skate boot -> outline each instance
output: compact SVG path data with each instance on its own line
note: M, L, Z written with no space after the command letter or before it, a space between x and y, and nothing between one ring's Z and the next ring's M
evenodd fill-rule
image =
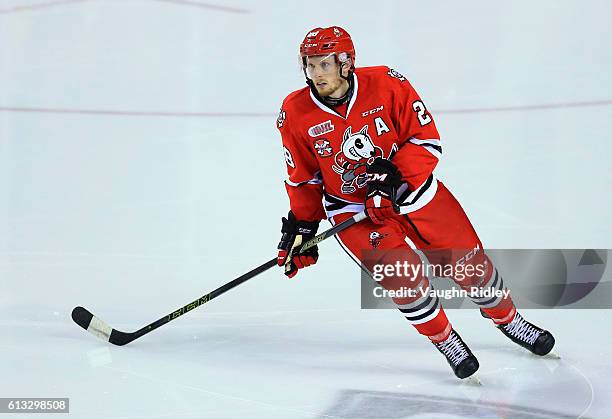
M514 318L510 323L496 326L505 335L514 342L535 354L541 356L548 354L552 349L555 343L555 339L551 333L538 327L527 321L517 312Z
M433 343L436 347L446 358L454 373L458 378L463 379L472 375L479 369L479 364L476 358L458 334L453 329L447 339L441 342Z

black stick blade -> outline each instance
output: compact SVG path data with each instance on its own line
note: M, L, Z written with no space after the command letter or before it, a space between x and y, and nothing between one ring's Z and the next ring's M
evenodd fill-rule
M128 333L120 331L116 329L112 329L112 331L109 337L108 341L113 344L119 346L123 346L129 343L134 340L138 336L134 333Z
M73 310L71 315L74 322L84 329L87 330L94 315L84 308L77 305Z

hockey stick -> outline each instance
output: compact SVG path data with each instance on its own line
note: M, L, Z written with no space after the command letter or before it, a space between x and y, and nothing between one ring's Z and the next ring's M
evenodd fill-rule
M112 328L88 310L80 306L75 307L72 312L72 318L76 324L96 336L115 345L123 346L194 309L206 303L233 288L264 272L277 264L276 257L261 265L195 300L173 312L134 332L125 332ZM311 248L326 239L367 218L365 210L335 226L321 233L294 249L291 254L300 253Z

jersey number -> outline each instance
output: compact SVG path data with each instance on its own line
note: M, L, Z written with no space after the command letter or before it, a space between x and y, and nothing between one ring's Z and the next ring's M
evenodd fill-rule
M427 112L426 108L422 101L418 100L414 102L413 102L412 106L414 111L417 113L418 119L421 126L424 126L432 122L432 118L430 116Z
M285 147L283 147L285 160L287 165L293 168L295 168L295 164L292 155L289 150Z

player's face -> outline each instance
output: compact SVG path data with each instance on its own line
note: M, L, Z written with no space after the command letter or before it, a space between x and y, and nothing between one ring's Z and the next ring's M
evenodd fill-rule
M328 96L334 96L334 93L342 89L343 85L346 81L339 76L339 66L336 61L335 55L331 54L326 56L316 56L306 57L306 70L308 77L312 80L319 95L323 97Z

